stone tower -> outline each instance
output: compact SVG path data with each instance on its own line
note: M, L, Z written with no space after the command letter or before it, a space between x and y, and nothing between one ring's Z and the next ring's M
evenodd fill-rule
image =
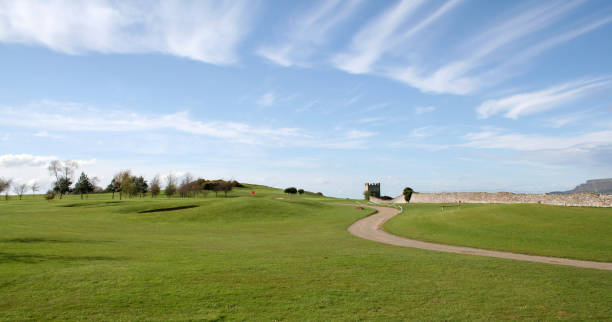
M370 194L368 195L373 196L379 198L380 198L380 183L365 183L365 191L369 192Z

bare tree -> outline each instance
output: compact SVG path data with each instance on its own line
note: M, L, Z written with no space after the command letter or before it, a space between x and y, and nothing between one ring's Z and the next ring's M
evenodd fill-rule
M127 194L130 195L131 193L132 179L131 171L129 170L123 170L114 175L113 180L113 181L116 185L118 189L120 200L122 200L122 198L123 194Z
M38 183L37 182L33 182L31 186L30 185L30 190L31 188L33 199L35 194L38 190L39 192L40 187Z
M150 191L151 191L152 198L155 197L160 194L161 188L159 175L156 175L151 181Z
M5 199L6 200L8 200L8 192L10 188L12 183L12 179L10 179L0 178L0 195L2 192L6 192Z
M221 185L221 189L224 193L224 197L227 197L227 193L231 191L233 187L233 183L230 181L222 181L220 185Z
M23 195L28 189L29 188L27 184L17 184L13 186L13 188L14 192L18 195L19 199L20 200L21 200Z
M166 182L167 180L165 191L166 196L170 198L171 197L175 194L177 189L176 182L176 177L171 173L169 173L166 177Z
M70 191L70 187L72 184L72 179L75 171L78 167L78 163L74 161L68 160L64 161L54 160L49 163L48 168L50 175L55 177L56 181L55 181L53 190L60 194L60 199L62 199L62 195Z
M178 189L179 193L182 198L186 197L190 197L191 190L191 184L193 181L193 177L188 172L184 177L180 184Z

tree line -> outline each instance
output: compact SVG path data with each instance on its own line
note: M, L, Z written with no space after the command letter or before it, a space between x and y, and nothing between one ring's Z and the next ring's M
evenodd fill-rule
M79 167L78 163L70 160L64 161L55 160L50 162L47 168L49 174L54 180L52 187L45 195L46 200L54 199L57 195L61 200L65 194L79 194L82 198L88 198L90 193L100 193L104 192L111 193L113 199L117 193L120 200L124 198L144 197L149 193L153 199L163 192L168 197L178 196L184 198L203 196L207 196L210 191L214 192L216 198L222 191L225 197L235 187L245 187L236 180L208 180L201 178L194 179L190 174L185 175L181 181L173 174L169 174L165 177L166 185L162 188L160 176L156 174L149 183L143 176L134 176L130 170L123 170L116 173L108 186L104 189L96 185L100 179L96 177L90 177L83 171L74 183L73 181L75 172ZM31 190L33 195L41 188L36 182L30 185L13 183L12 179L0 178L0 196L3 192L7 201L11 187L20 200L27 191Z

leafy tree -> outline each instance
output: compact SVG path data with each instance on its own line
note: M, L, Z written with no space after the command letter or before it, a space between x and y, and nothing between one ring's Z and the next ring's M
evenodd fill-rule
M82 172L73 189L74 192L80 194L80 198L83 199L83 195L87 193L87 195L95 190L95 185L89 177L83 172Z
M414 191L412 188L408 187L406 187L403 191L404 198L406 202L409 202Z
M70 188L72 184L72 182L71 178L64 177L60 177L54 184L53 189L54 192L59 194L60 195L60 199L62 199L62 195L66 194L70 192Z
M364 194L364 199L366 200L370 200L370 195L371 195L370 191L365 190L363 194Z
M113 180L117 186L119 194L121 201L124 194L130 196L134 194L134 189L133 185L134 179L131 174L131 170L123 170L114 175Z
M14 192L18 195L19 199L20 200L21 200L23 195L28 189L29 188L27 184L17 184L13 186L13 188Z
M6 200L8 200L8 192L11 186L12 180L13 179L10 179L0 178L0 195L2 192L6 192L5 199Z
M166 178L167 183L166 185L165 192L166 196L170 198L171 197L176 193L177 189L176 181L176 177L172 174L168 174Z
M113 178L110 183L105 190L107 192L112 192L112 199L114 199L114 196L115 192L120 192L120 187L115 178Z
M146 180L141 176L137 177L133 177L132 185L133 185L132 189L130 189L136 193L133 194L139 194L140 198L144 196L148 190L148 184Z
M35 194L38 190L39 192L40 187L38 183L36 182L35 182L30 186L30 190L31 188L33 199Z
M298 189L298 193L301 195L304 194L305 190L304 192L304 189Z
M72 179L74 172L78 167L78 163L74 161L68 160L64 161L54 160L49 163L48 168L50 175L55 177L54 190L60 194L60 199L62 199L63 194L70 192L70 187L72 184Z
M289 187L284 190L285 193L291 194L295 194L297 193L297 189L294 187Z
M160 180L159 175L156 175L151 181L151 185L150 189L152 197L152 198L158 196L161 190Z

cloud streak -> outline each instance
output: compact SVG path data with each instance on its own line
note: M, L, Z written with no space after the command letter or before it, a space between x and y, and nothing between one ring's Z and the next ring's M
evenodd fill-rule
M30 0L16 1L4 1L0 2L0 42L43 46L59 52L70 54L80 54L89 52L112 53L143 53L154 52L178 56L213 64L231 64L237 61L236 49L248 29L253 9L250 1L199 1L175 2L169 1L119 2L103 0L97 1L65 1L61 0L37 1Z
M505 149L519 151L532 151L545 150L566 149L578 146L589 146L608 145L612 144L612 130L605 130L565 136L547 136L535 134L509 133L502 133L498 131L485 131L469 133L462 137L469 142L460 146L483 149Z
M398 30L403 24L405 19L413 14L424 2L423 0L410 1L404 0L398 3L381 14L359 31L354 37L349 51L338 55L332 60L337 68L352 73L367 73L371 71L371 66L388 50L392 47Z
M309 13L299 18L287 34L284 43L261 47L255 52L260 56L272 62L285 67L294 66L294 65L303 66L308 65L307 61L314 52L318 48L327 41L332 30L352 15L362 2L361 0L351 0L347 1L339 0L323 1Z
M512 95L507 97L484 101L476 110L479 118L486 118L503 112L505 117L513 119L517 119L522 116L533 114L557 107L589 94L596 90L612 86L612 78L608 77L577 80L557 85L543 90Z
M193 119L187 111L166 114L148 115L127 111L102 110L93 106L83 105L76 103L66 103L51 101L43 101L20 107L0 107L0 125L11 127L34 129L41 131L55 131L59 133L72 132L88 132L111 133L169 131L175 131L194 135L221 139L234 143L283 147L291 146L348 149L365 147L365 140L377 133L362 131L350 131L341 135L333 135L329 134L321 135L309 134L303 129L292 127L271 127L257 126L245 123L216 120L205 121ZM28 115L27 119L22 118L24 114Z
M51 161L59 159L54 156L40 156L28 154L6 154L4 155L0 155L0 167L8 168L11 167L39 167L49 165L47 164ZM96 162L95 158L90 160L72 160L80 167L92 164Z
M386 73L390 77L396 79L427 93L447 93L463 95L475 92L482 88L500 81L516 73L512 68L517 64L522 63L542 52L604 25L609 22L609 18L587 25L578 27L573 31L553 37L547 40L540 40L535 44L524 41L531 35L546 29L567 15L585 1L574 1L572 2L558 2L546 3L522 12L496 25L485 28L485 31L467 40L464 46L464 58L448 62L433 69L427 69L412 65L401 68L392 68ZM519 57L513 58L511 52Z

